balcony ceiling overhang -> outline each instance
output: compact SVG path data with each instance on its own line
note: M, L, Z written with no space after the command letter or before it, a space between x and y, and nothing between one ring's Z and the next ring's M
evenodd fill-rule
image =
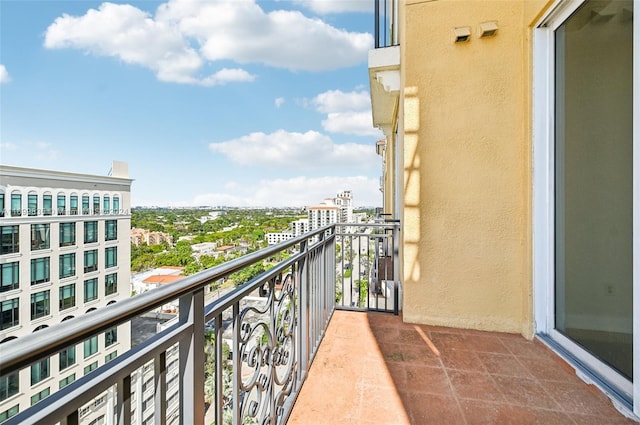
M392 128L397 107L400 90L400 46L387 47L370 50L368 60L370 91L372 107L373 126L382 129L385 135L389 136Z

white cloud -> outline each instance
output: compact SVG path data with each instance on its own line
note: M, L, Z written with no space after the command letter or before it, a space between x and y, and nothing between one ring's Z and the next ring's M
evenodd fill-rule
M321 122L325 131L333 133L338 133L351 134L361 136L381 137L383 132L373 127L371 111L371 104L369 93L365 90L349 92L343 92L339 90L332 90L317 95L311 102L318 112L327 114L327 118Z
M370 112L344 112L340 113L329 113L326 119L322 121L322 127L327 131L333 133L338 133L351 134L361 136L373 136L378 137L382 136L382 132L378 129L373 127L372 116Z
M0 65L0 84L4 84L9 82L12 80L11 79L5 65L1 64Z
M279 97L274 100L274 105L275 103L276 108L280 108L285 102L285 99L283 97Z
M324 113L328 113L352 111L365 111L370 110L371 102L369 94L367 91L349 92L346 93L339 90L330 90L316 96L312 101L318 112Z
M353 176L349 177L320 177L316 178L302 177L297 177L286 179L261 180L253 185L245 185L231 184L235 189L230 192L219 192L202 194L195 197L191 205L228 206L287 206L300 207L316 205L328 196L332 196L343 190L352 190L354 194L354 204L358 206L377 206L381 204L381 195L378 187L379 183L377 179L363 176Z
M314 131L307 131L306 133L288 132L284 130L279 130L270 134L257 132L235 139L209 144L209 148L212 152L222 154L235 163L242 165L257 165L267 167L309 168L328 167L336 167L365 168L379 166L379 160L372 145L351 143L336 144L327 136Z
M319 14L345 13L352 12L357 12L372 13L374 8L374 2L371 0L295 0L296 2Z
M0 150L12 151L16 151L18 149L18 145L14 143L8 142L0 142Z
M82 16L63 15L55 20L46 30L44 46L48 48L74 48L91 54L117 58L122 61L151 69L161 81L210 86L235 81L251 81L256 77L241 69L223 69L210 76L201 75L204 65L218 61L232 61L240 64L257 63L294 70L320 71L355 65L366 60L367 51L373 46L373 37L367 33L354 33L333 27L318 19L311 19L296 11L277 10L267 13L253 0L206 2L186 0L171 0L160 5L154 15L127 4L104 3L97 9L90 9Z
M60 156L59 152L54 149L52 144L47 142L31 142L27 144L31 146L35 149L35 157L39 160L53 161L58 160Z
M6 142L0 142L0 160L4 163L10 163L17 166L36 167L46 167L51 165L50 163L61 158L60 152L56 149L52 143L40 141L25 141L20 143Z

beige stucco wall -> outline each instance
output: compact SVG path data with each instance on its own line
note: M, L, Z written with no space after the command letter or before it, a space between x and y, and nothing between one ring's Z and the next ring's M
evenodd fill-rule
M401 3L401 96L399 109L403 139L404 198L402 216L403 254L404 320L412 322L521 333L526 336L532 336L531 202L531 25L548 5L546 1L500 1L444 0L425 2L416 0ZM478 25L486 21L498 21L499 30L494 38L478 39ZM453 27L471 26L472 35L469 43L453 43Z

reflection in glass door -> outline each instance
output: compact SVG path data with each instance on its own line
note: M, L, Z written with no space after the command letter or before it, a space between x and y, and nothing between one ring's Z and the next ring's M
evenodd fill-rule
M633 377L633 83L633 0L603 1L588 0L555 30L555 303L555 328L628 379Z

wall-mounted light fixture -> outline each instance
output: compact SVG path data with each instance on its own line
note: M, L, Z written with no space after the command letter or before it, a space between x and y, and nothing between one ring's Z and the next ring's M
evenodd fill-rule
M469 41L471 36L471 28L469 27L457 27L453 29L454 35L454 42L456 43L460 43Z
M495 21L489 21L481 23L480 22L479 29L479 37L481 38L485 38L495 36L498 30L497 22Z

